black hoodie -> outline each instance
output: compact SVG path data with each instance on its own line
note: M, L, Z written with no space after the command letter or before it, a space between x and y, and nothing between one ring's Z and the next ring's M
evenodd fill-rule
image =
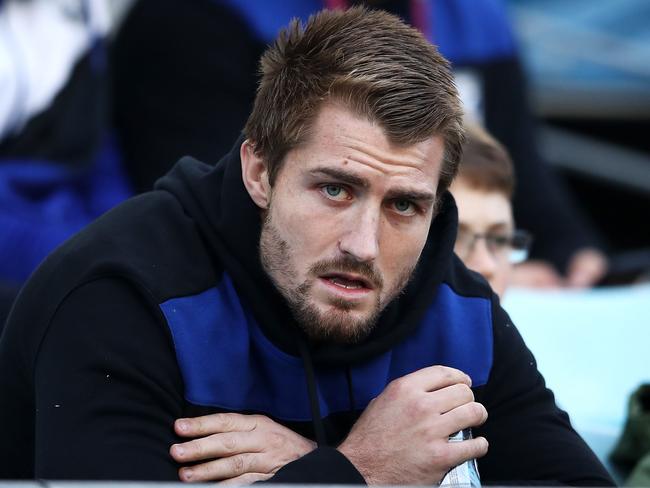
M155 190L127 201L69 240L47 259L21 292L0 342L0 478L176 480L178 467L168 454L169 445L179 441L172 429L175 418L221 412L262 413L319 443L317 450L281 469L272 481L314 483L363 483L363 477L336 448L366 406L393 379L426 366L440 364L456 367L472 376L474 393L490 412L488 422L475 432L490 441L490 453L478 462L484 483L540 482L591 485L612 484L605 470L571 427L566 414L559 410L536 367L535 360L484 280L467 270L453 254L457 217L453 198L446 194L413 277L404 293L386 308L370 337L355 345L310 344L297 327L284 299L263 271L259 259L260 215L243 186L237 146L214 168L187 157L157 183Z

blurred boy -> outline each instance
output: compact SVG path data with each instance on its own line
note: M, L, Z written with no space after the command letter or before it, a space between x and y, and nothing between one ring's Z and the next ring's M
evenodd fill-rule
M467 267L483 275L497 294L502 297L509 283L513 265L526 259L531 239L529 234L523 231L515 230L511 201L514 188L514 173L510 158L504 147L479 126L471 124L467 128L467 138L458 174L450 189L457 203L459 218L458 234L454 251L463 261Z

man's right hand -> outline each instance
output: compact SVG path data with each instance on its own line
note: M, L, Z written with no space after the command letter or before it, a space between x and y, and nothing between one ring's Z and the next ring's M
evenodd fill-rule
M176 433L182 437L194 439L189 441L171 446L170 452L174 460L182 464L193 463L193 465L180 468L179 473L180 480L188 482L220 480L222 484L243 485L271 478L278 470L288 463L312 451L316 444L263 415L245 415L233 413L218 413L201 417L180 419L175 422Z
M370 485L432 485L439 482L451 468L469 459L482 457L487 453L488 445L486 439L481 437L460 442L449 442L449 436L462 429L483 424L487 418L487 411L481 404L474 402L474 395L470 388L472 380L461 371L443 366L431 366L392 381L381 394L371 402L338 449L353 463Z

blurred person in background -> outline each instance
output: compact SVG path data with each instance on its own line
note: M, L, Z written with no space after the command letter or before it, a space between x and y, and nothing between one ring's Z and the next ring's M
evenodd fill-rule
M531 259L513 269L512 280L514 285L546 288L594 286L605 274L607 269L606 245L603 238L580 208L563 182L542 158L537 145L537 127L528 97L528 85L510 20L503 0L444 0L432 3L435 12L443 15L433 15L430 25L433 42L439 44L442 53L452 61L467 114L484 125L491 134L504 145L512 158L517 178L517 185L512 198L514 220L532 233L536 237L530 249Z
M104 39L110 24L107 2L103 0L1 0L0 5L0 286L0 325L17 290L45 256L59 244L99 215L130 195L130 190L120 166L120 160L110 134L107 66Z
M481 274L486 278L495 292L502 298L512 278L513 266L525 261L531 241L531 236L526 232L515 228L511 200L515 185L515 177L511 160L505 148L477 124L467 124L467 137L458 174L450 188L458 207L459 223L458 233L454 250L468 268Z

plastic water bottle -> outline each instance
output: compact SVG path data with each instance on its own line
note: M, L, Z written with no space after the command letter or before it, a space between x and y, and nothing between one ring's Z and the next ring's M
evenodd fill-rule
M478 471L476 459L470 459L450 470L440 483L440 487L472 487L476 488L481 487L480 477ZM468 428L453 434L449 438L449 442L457 442L472 439L472 430Z

